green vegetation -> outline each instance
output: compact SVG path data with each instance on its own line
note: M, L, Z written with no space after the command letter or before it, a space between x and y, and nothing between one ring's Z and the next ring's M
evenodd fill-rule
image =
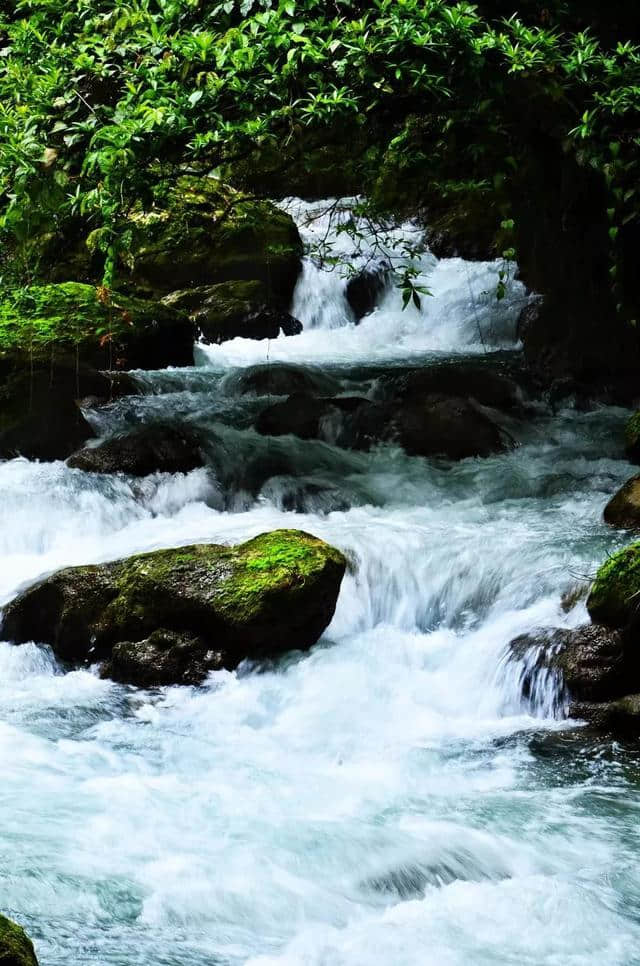
M4 966L38 966L33 946L22 928L0 914L0 963Z
M640 543L634 543L610 557L599 569L587 602L587 606L593 621L615 628L623 628L637 611L640 600Z

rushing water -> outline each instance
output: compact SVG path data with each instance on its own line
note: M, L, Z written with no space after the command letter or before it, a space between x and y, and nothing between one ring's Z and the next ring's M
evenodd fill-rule
M15 460L0 465L0 604L38 576L64 565L110 559L136 551L197 541L237 541L278 526L305 528L344 549L351 562L334 621L317 648L264 669L214 674L204 688L142 692L103 681L90 671L63 672L45 647L0 645L0 909L27 924L44 966L213 966L467 966L481 964L574 966L640 963L639 758L633 750L591 738L559 716L560 695L553 679L542 681L531 702L520 698L520 667L504 660L509 639L538 625L578 624L586 618L582 602L565 614L560 595L587 579L603 556L623 538L601 524L602 505L632 470L620 457L624 413L610 409L552 412L543 406L507 425L519 448L492 458L451 464L408 457L392 445L354 454L321 442L263 439L250 428L253 416L269 400L237 395L237 368L267 359L319 364L347 390L374 394L385 368L514 346L514 324L525 293L517 284L498 310L491 296L499 266L441 262L424 253L419 265L433 296L402 313L399 292L390 287L377 310L356 327L344 298L345 280L308 262L293 303L307 327L303 335L269 344L242 340L197 350L197 369L139 374L148 394L119 402L91 418L105 435L140 420L179 415L205 431L210 464L185 476L97 478L63 466ZM282 470L261 486L251 486L246 465L275 455ZM488 361L517 366L517 357L498 355Z

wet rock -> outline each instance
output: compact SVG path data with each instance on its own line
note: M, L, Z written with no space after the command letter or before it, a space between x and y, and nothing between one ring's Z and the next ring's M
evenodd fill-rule
M604 511L604 519L609 525L629 529L640 529L640 476L635 476L625 483L609 502Z
M508 449L509 443L502 430L470 401L458 397L433 394L400 409L395 416L399 441L409 455L428 456L443 456L453 461L471 457L485 457Z
M49 460L64 459L94 435L94 431L85 419L77 402L79 397L84 397L87 402L104 401L116 397L132 387L111 379L109 375L84 366L77 366L73 360L59 360L52 365L35 362L32 367L23 356L0 360L0 458L9 459L19 455L30 459Z
M631 737L636 737L640 735L640 694L631 694L609 704L606 709L606 715L604 723L617 733Z
M224 666L223 654L210 648L203 638L189 633L157 630L144 640L137 642L122 642L114 645L110 659L101 667L101 676L119 682L146 688L177 684L192 685L200 684L210 671L218 670Z
M185 473L203 465L203 459L198 438L189 429L172 426L151 425L142 427L125 436L112 438L92 447L87 447L72 455L67 461L68 467L94 473L121 473L141 477L157 472L174 473Z
M626 649L623 635L599 625L586 625L576 629L539 630L519 637L511 642L510 650L513 657L521 660L533 654L535 659L529 663L530 678L523 683L531 691L534 676L543 668L552 668L561 673L564 684L573 700L581 702L594 702L607 701L624 693L629 685L629 675L636 673L640 684L640 667L636 668Z
M165 293L193 286L209 285L236 279L258 280L268 287L270 292L289 303L301 265L303 246L297 229L291 217L269 202L256 200L242 195L215 179L186 174L174 181L154 185L154 200L145 210L135 210L131 216L132 241L121 269L128 271L134 284L153 293Z
M234 373L225 380L225 391L240 395L248 394L282 396L298 393L329 396L341 390L339 382L319 369L281 363L274 363L252 366Z
M332 619L346 563L342 554L324 542L301 531L287 530L265 533L237 547L200 545L153 552L108 564L65 569L31 587L4 609L1 637L17 644L33 641L49 644L60 659L77 665L112 659L120 680L125 680L129 667L135 683L145 676L169 684L171 668L179 677L173 683L196 680L213 665L232 669L247 657L255 660L313 646Z
M455 362L429 366L406 373L393 383L393 393L402 400L418 401L428 395L437 394L472 399L483 405L506 411L519 409L522 405L522 393L516 381L506 374L486 365L470 362Z
M390 437L394 432L391 419L392 411L389 406L358 397L342 397L318 398L302 393L291 395L286 401L272 405L260 413L256 422L256 430L262 434L271 436L294 435L302 439L320 439L343 448L367 450L373 443Z
M626 425L625 430L625 447L627 456L630 461L636 464L640 464L640 411L631 416Z
M640 601L640 543L634 543L610 557L599 569L587 600L587 608L593 621L614 628L621 629L638 619Z
M259 281L236 280L209 286L203 286L172 293L163 299L164 304L180 307L188 312L205 342L218 344L237 337L260 340L277 338L281 333L287 336L300 334L303 324L291 316L277 300L269 302L265 286Z
M375 267L363 269L349 279L346 288L346 299L358 321L375 310L388 286L391 270L389 264L385 262Z
M12 921L0 915L0 965L5 966L38 966L38 964L33 945L22 928Z

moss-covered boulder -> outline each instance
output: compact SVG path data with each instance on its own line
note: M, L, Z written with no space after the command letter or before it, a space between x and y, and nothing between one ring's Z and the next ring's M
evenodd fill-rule
M106 660L105 669L124 681L164 684L200 681L210 669L235 667L246 658L257 660L313 645L332 619L346 563L342 553L311 535L292 529L263 534L239 546L200 545L154 552L103 565L72 568L61 571L33 586L5 608L0 635L17 644L35 640L50 645L61 659L76 665Z
M623 628L636 618L640 607L640 543L634 543L610 557L599 569L587 600L587 607L592 620L612 628Z
M286 336L297 335L302 331L302 324L290 315L278 299L269 299L266 285L258 280L234 280L210 286L200 286L171 293L162 300L164 304L188 312L204 342L217 344L238 337L260 340L277 338L281 334Z
M640 529L640 476L635 476L625 483L608 503L604 511L604 519L609 525L629 529Z
M12 921L0 915L0 966L38 966L38 964L33 945L22 928Z
M630 417L625 428L625 443L626 453L630 461L634 463L640 463L640 412L636 412Z
M0 304L0 357L27 353L30 359L50 360L51 356L72 355L82 363L100 369L164 368L169 365L192 365L195 327L185 314L161 303L113 292L108 293L91 285L73 282L55 284L35 285L8 294Z
M159 293L165 293L195 285L207 285L235 279L258 279L279 297L289 302L301 267L302 243L297 229L291 217L271 203L242 196L215 179L185 174L174 183L161 183L155 188L153 204L144 211L141 207L131 214L131 242L123 256L123 268L139 288Z
M47 361L19 354L0 359L0 459L8 459L19 455L32 459L49 460L64 459L95 434L84 416L77 400L90 396L90 401L105 400L135 393L137 389L126 373L104 373L76 363L73 359L65 358Z

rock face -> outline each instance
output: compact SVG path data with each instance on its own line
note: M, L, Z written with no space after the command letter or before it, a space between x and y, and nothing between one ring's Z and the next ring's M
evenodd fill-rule
M625 430L626 453L630 461L640 465L640 413L635 413L628 421Z
M246 658L257 660L314 645L332 619L346 562L340 551L301 531L285 530L264 534L236 547L202 545L159 551L104 565L65 569L35 585L6 607L1 631L3 638L18 644L33 640L50 644L59 658L75 665L106 660L105 672L130 683L156 684L198 682L213 668L234 668Z
M33 946L23 929L15 923L0 914L0 965L5 966L39 966Z
M96 473L121 473L141 477L157 472L186 473L204 464L198 440L192 432L185 428L157 425L140 428L128 435L107 440L94 447L87 447L72 455L67 461L68 467Z
M598 572L587 601L587 608L593 621L615 629L625 628L630 624L636 622L640 604L640 542L627 547L610 557L601 567Z
M63 459L95 435L75 401L80 397L90 397L108 400L135 390L135 386L119 377L113 381L107 373L101 373L83 366L77 367L72 360L62 360L51 366L36 362L31 370L25 359L0 360L0 458L12 458L19 455L32 459L48 460Z
M186 309L206 343L219 343L238 337L260 340L277 338L281 333L288 336L300 334L303 324L293 317L275 300L269 302L265 286L257 280L237 280L210 286L202 286L172 293L163 299L164 304Z
M640 476L635 476L625 483L621 489L617 492L607 505L604 511L604 518L606 522L613 526L629 529L640 529Z
M208 285L235 279L260 280L273 294L289 302L300 269L303 247L296 227L291 217L271 203L246 198L213 178L185 175L173 183L160 184L154 190L154 200L147 210L134 211L131 217L132 244L123 266L137 287L155 293L165 293L192 286Z

